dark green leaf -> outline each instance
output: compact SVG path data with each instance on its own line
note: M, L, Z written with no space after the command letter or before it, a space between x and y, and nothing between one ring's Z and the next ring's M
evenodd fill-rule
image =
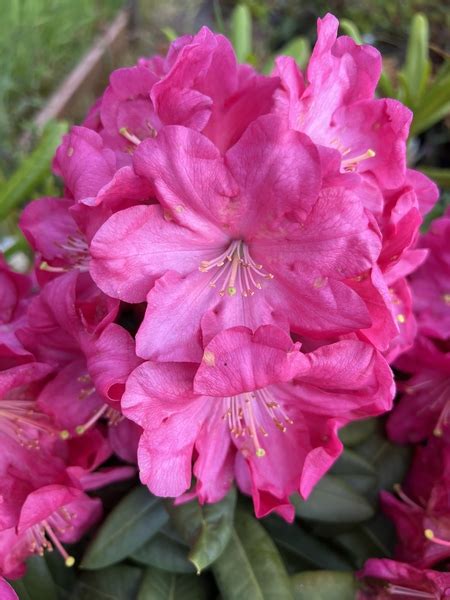
M209 586L205 583L204 579L195 575L179 575L165 571L150 567L145 571L139 592L137 600L207 600L209 593Z
M291 554L298 556L308 564L309 568L314 567L325 569L348 570L352 570L352 565L344 558L326 544L306 532L295 523L289 524L277 517L270 517L262 522L279 548L286 550Z
M325 571L311 571L296 574L291 578L293 586L294 596L294 600L354 600L357 590L357 585L353 575L348 573Z
M247 598L253 600L292 600L292 594L290 581L276 547L262 526L250 515L239 509L236 513L235 526L232 532L231 538L225 550L212 567L219 589L224 600L242 600Z
M141 547L131 554L132 559L142 564L154 567L175 573L193 573L195 570L192 564L188 559L189 548L166 526L157 534Z
M48 567L44 558L40 556L32 556L27 561L27 570L25 575L19 580L10 582L13 587L19 596L20 600L58 600L57 590Z
M134 600L137 596L139 589L142 576L142 571L138 568L120 564L108 568L90 572L85 572L78 581L76 588L72 596L72 600Z
M244 4L238 4L233 10L230 21L230 38L236 53L237 59L240 62L245 62L250 54L252 53L252 26L251 15L248 6Z
M356 493L343 481L339 478L333 475L326 475L319 481L306 502L302 500L299 496L293 496L291 499L295 507L297 516L306 519L330 523L358 523L369 519L373 516L374 512L372 507L364 497Z
M376 429L376 419L367 419L350 423L339 430L339 437L345 446L352 447L361 443L369 437Z
M380 433L376 433L357 448L358 454L363 457L372 464L377 473L378 481L378 486L374 494L374 498L376 498L380 489L391 489L393 485L402 481L405 475L409 465L411 451L409 447L395 445L390 442Z
M141 546L159 530L164 523L168 520L168 516L161 501L149 493L146 487L141 486L136 488L125 497L121 501L108 516L84 555L81 567L87 569L98 569L118 562Z
M364 495L375 489L377 484L377 473L371 464L355 452L348 449L344 451L330 471L331 474L336 475L343 481L349 485L355 492Z
M208 566L218 558L226 546L230 538L236 501L236 490L233 488L224 499L217 503L200 506L197 500L176 506L172 503L167 503L166 508L174 525L191 548L188 559L194 564L198 573Z

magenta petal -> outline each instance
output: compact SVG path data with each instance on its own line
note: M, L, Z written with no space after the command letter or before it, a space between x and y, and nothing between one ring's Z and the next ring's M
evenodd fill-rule
M91 272L92 276L101 289L112 296L130 302L138 302L143 301L156 280L168 270L175 270L183 275L198 269L202 260L210 258L211 247L220 246L220 237L218 242L212 237L208 239L194 234L190 230L165 219L161 207L154 206L135 206L114 214L98 231L91 244Z
M174 272L168 272L156 282L154 288L148 293L146 314L136 337L136 349L138 356L154 360L165 361L177 361L200 362L203 351L200 326L203 314L212 309L220 300L219 294L209 286L209 276L198 271L184 277Z
M208 344L203 355L203 359L194 380L194 389L196 393L209 396L228 397L255 390L265 387L275 382L290 380L302 364L304 358L298 351L298 346L294 345L287 334L273 326L260 327L254 335L248 328L238 327L227 330L219 334ZM279 346L282 339L282 347Z

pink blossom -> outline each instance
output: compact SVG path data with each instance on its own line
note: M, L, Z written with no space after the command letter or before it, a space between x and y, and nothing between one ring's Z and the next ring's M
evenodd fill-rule
M360 201L346 188L347 176L334 172L334 188L326 185L332 178L327 172L322 183L320 157L317 149L304 134L286 130L276 116L264 116L250 125L237 144L222 157L216 147L202 135L181 127L165 127L155 139L147 139L137 149L134 162L137 172L153 180L161 206L137 206L113 215L97 233L91 245L91 274L105 293L133 303L148 300L147 314L137 336L137 352L142 357L161 360L199 361L202 353L201 336L207 341L221 329L238 325L277 324L318 338L371 326L371 321L366 303L351 287L352 280L371 268L380 250L379 236L371 227Z
M441 572L430 570L420 570L408 564L386 559L369 559L365 564L363 569L357 574L362 581L362 590L358 593L357 600L389 600L400 599L444 600L450 596L450 573Z
M414 308L421 333L428 336L444 340L450 338L450 214L433 221L427 234L423 236L420 241L421 248L428 249L429 254L423 266L412 275L411 279L414 301Z
M442 436L447 429L450 417L450 350L444 345L440 345L423 336L419 336L416 340L413 348L397 360L398 367L413 376L401 385L402 395L392 414L389 418L387 428L390 438L399 443L412 442L418 442L432 435Z
M164 125L181 125L203 132L223 150L234 144L251 121L261 115L269 112L273 103L272 97L279 80L260 75L247 65L238 65L231 43L224 36L214 34L204 26L196 36L185 36L173 42L166 58L156 57L149 60L140 60L135 67L118 69L111 74L109 86L85 123L98 131L108 148L112 148L121 156L129 157L142 140L155 136Z
M361 342L348 340L325 346L309 354L302 354L286 333L272 326L262 326L253 334L248 328L239 327L220 333L206 346L200 366L186 363L144 363L134 371L127 382L122 404L124 414L143 427L138 453L141 480L157 495L174 497L182 495L190 486L193 473L197 480L196 492L201 502L214 502L224 497L235 477L241 489L253 496L257 517L276 510L289 520L294 516L288 497L297 490L305 499L314 486L341 453L342 445L337 436L338 428L350 420L376 414L389 408L393 392L392 376L386 363L372 347Z
M0 577L0 593L3 600L19 600L18 596L17 595L13 589L6 580L2 577Z
M318 40L312 54L307 71L307 86L303 81L303 77L292 59L285 57L278 58L275 73L281 77L281 83L277 98L278 112L286 117L290 126L309 135L314 142L335 149L340 155L343 170L353 170L363 174L371 173L381 186L392 189L402 184L406 173L406 144L411 116L410 111L399 102L389 99L374 100L374 93L381 69L381 58L377 50L370 46L359 46L349 37L336 37L339 23L333 15L329 14L318 20Z
M450 447L447 439L431 438L426 446L417 448L412 466L404 485L396 488L397 497L382 491L382 510L393 520L397 530L397 539L396 558L401 561L408 562L420 568L426 568L450 557L450 502L448 493L450 477Z

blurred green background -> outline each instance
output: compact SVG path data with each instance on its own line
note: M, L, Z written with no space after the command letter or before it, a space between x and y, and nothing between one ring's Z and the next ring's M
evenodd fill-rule
M316 35L316 19L329 11L341 19L341 33L351 34L357 41L375 45L383 53L384 73L378 89L379 96L397 97L415 111L409 147L409 164L424 170L434 178L444 191L439 211L449 198L450 178L449 160L450 138L450 43L449 38L450 12L443 2L436 0L405 0L399 3L388 0L244 0L239 3L229 0L0 0L0 222L0 235L17 242L16 218L18 209L26 201L42 194L58 194L58 185L50 174L50 160L61 134L70 123L80 121L89 106L107 83L109 72L116 67L134 63L138 56L165 52L169 42L176 35L195 31L204 24L229 36L235 45L239 60L250 63L269 73L276 53L292 54L303 68L306 64ZM55 92L64 88L62 82L76 65L82 64L90 48L105 33L121 11L125 11L127 21L126 38L119 51L107 48L100 70L83 83L76 99L70 99L55 116L60 122L51 121L44 130L39 115ZM9 250L10 241L1 248Z

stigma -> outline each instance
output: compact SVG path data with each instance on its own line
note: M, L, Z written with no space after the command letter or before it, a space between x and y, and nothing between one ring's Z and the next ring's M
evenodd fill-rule
M212 270L217 270L209 283L210 287L215 288L219 287L219 293L222 297L226 294L231 297L240 292L243 297L253 296L256 290L262 290L262 286L261 279L271 280L275 276L263 270L263 265L256 263L250 255L247 245L242 240L234 240L226 250L216 258L212 260L202 262L199 268L200 272L208 272Z
M267 454L261 439L268 437L270 432L265 429L261 421L267 422L268 417L274 426L284 434L288 425L292 426L293 422L274 398L268 389L264 388L259 390L242 394L224 399L226 406L226 411L221 418L227 421L231 435L236 439L241 438L251 443L242 449L244 454L254 453L255 457L262 458Z

